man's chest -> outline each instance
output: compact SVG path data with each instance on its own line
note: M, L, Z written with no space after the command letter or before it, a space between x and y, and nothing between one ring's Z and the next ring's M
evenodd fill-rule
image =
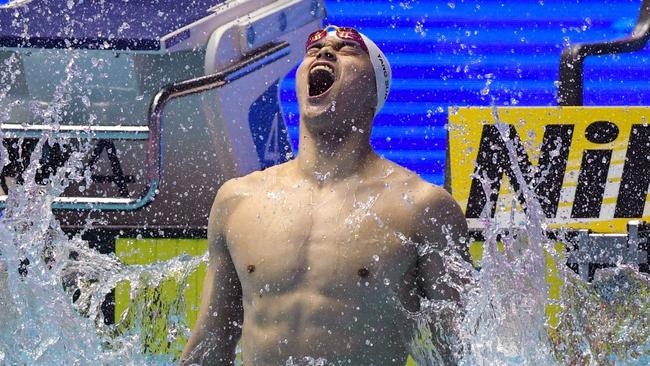
M336 193L316 195L312 192L296 190L291 192L280 191L254 195L243 201L229 217L226 235L228 246L245 294L272 292L281 293L308 287L329 296L355 289L354 294L358 292L360 286L370 289L390 286L400 282L416 260L416 245L404 239L409 236L409 210L394 206L390 198L378 193L344 194Z

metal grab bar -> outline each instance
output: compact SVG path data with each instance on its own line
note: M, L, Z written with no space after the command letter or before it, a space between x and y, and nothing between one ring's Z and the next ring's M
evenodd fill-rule
M144 140L149 140L149 128L146 126L94 126L74 125L60 126L56 129L50 125L30 125L3 123L0 128L3 132L3 138L39 138L46 132L59 138L98 139Z
M650 225L644 222L638 220L628 222L628 234L594 234L585 229L579 230L577 237L576 248L570 251L567 259L567 263L577 265L579 275L584 281L589 281L589 269L591 264L602 264L609 265L617 263L635 265L648 264L648 251L647 247L650 230Z
M650 0L643 0L640 11L639 17L631 35L618 40L594 43L581 43L568 46L562 51L560 62L558 102L559 106L578 106L583 105L583 87L584 61L588 56L614 54L634 52L642 49L646 44L650 38Z
M290 54L289 42L270 43L258 49L253 53L239 62L221 72L194 79L187 80L168 85L160 89L153 98L149 111L149 126L160 132L162 124L162 113L167 103L176 98L222 87L240 78L274 62ZM162 145L161 136L159 132L148 145L147 153L148 161L148 175L150 179L160 181L162 173Z
M147 156L147 187L141 197L137 198L69 197L56 197L52 204L52 209L81 210L136 210L151 202L156 194L162 178L162 147L161 133L163 111L167 103L176 98L222 87L280 59L290 54L289 43L285 42L267 44L259 48L243 59L232 66L221 72L197 78L174 83L161 88L152 99L149 109L147 126L61 126L54 131L52 127L47 125L35 125L25 126L18 124L4 124L0 126L8 138L30 137L35 138L40 137L45 132L49 132L54 136L64 138L106 139L141 140L147 140L146 152ZM0 196L0 208L5 208L7 196Z

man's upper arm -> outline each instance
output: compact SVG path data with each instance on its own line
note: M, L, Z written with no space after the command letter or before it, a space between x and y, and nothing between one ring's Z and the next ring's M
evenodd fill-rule
M423 247L419 250L418 265L418 274L419 286L427 298L436 300L449 299L458 301L460 288L466 283L471 261L468 250L468 233L466 219L460 207L452 197L443 189L435 187L428 195L417 219L416 242Z
M229 181L223 185L216 197L210 215L208 227L209 259L208 273L212 282L209 287L207 280L203 290L206 300L211 300L212 307L218 309L212 309L211 313L219 314L219 310L225 310L232 313L226 314L228 319L241 318L242 313L241 304L242 298L241 285L226 242L226 225L229 214L234 208L237 198L233 191L233 181ZM218 315L216 319L222 319Z
M211 210L208 227L209 261L201 297L201 304L197 321L182 357L182 364L209 364L226 365L233 362L236 344L241 334L241 325L243 321L243 314L241 286L231 257L226 244L226 220L236 198L230 184L226 183L220 188Z

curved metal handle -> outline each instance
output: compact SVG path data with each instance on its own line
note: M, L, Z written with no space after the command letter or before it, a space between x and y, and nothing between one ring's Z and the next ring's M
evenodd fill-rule
M285 42L269 44L258 49L234 65L221 72L164 86L153 97L149 108L147 126L125 127L103 126L63 126L52 134L64 138L115 139L147 140L146 152L147 156L147 188L139 198L66 197L56 197L52 205L53 209L84 210L136 210L151 202L156 194L162 178L162 117L165 106L170 101L176 98L222 87L280 59L290 54L289 44ZM24 126L17 124L2 124L2 130L8 130L8 137L40 137L43 132L52 130L51 126L41 125ZM4 208L7 196L0 196L0 208Z
M584 61L588 56L624 53L634 52L642 49L646 44L650 38L650 0L643 0L638 21L631 35L618 40L595 43L576 44L567 47L563 50L560 61L558 104L562 106L579 106L583 104L583 69Z
M262 47L252 54L224 71L194 79L187 80L168 85L160 89L153 98L150 106L148 122L150 130L159 131L148 141L147 154L148 177L150 182L160 182L162 175L162 149L161 132L163 111L167 103L176 98L222 87L236 80L276 61L290 54L290 48L287 42L273 43Z

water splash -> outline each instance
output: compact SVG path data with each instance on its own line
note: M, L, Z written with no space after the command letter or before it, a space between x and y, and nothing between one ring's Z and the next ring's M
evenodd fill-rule
M646 364L650 358L650 332L646 326L650 309L650 277L631 267L622 267L598 271L593 283L585 283L563 264L557 268L562 287L560 321L557 329L549 326L545 311L548 301L548 284L546 280L546 262L548 254L558 263L564 263L553 247L554 241L547 238L543 212L532 188L528 186L518 163L519 156L508 135L508 126L500 122L497 108L493 107L492 111L496 126L508 150L508 155L521 190L517 195L523 197L526 219L516 223L513 214L507 228L499 227L494 219L488 218L491 207L484 208L484 249L480 272L468 268L461 257L451 251L439 253L450 272L455 273L455 278L446 283L454 284L462 296L459 304L447 301L421 299L420 311L408 315L416 321L417 327L412 343L412 354L420 365L445 364L451 359L462 365L473 365ZM490 183L485 176L480 179L488 197L490 194ZM434 246L424 245L419 255L428 255ZM458 243L449 242L447 248L454 248ZM511 213L519 208L512 202Z
M185 320L185 303L182 289L190 274L207 261L207 254L200 257L181 256L166 262L142 266L126 266L112 255L99 254L78 236L70 238L63 232L52 212L51 204L72 183L87 181L90 175L83 163L91 148L90 144L70 144L71 154L64 164L39 184L36 177L43 168L38 158L32 158L22 175L24 183L13 185L9 191L5 209L0 220L0 302L2 308L0 342L0 363L5 364L47 365L52 364L90 364L123 365L168 364L174 362L174 356L152 356L145 353L147 335L152 336L146 326L151 315L145 309L158 306L158 314L167 318L167 339L170 344L178 343L190 333ZM65 111L77 96L83 98L90 89L85 87L93 80L76 64L81 53L71 52L65 68L65 76L56 87L51 101L46 104L32 103L30 110L35 117L51 127L36 144L30 157L40 157L46 145L64 144L54 134L64 120ZM115 325L106 325L101 308L107 294L122 280L130 283L132 304ZM164 281L171 279L181 284L176 301L161 308L149 294ZM5 98L15 79L10 76L15 60L9 59L1 78L8 81L0 91L0 101ZM7 152L1 144L0 159L3 165L8 163ZM73 303L73 293L78 291L79 298Z
M467 299L465 333L471 346L471 353L465 357L473 364L555 364L547 337L546 319L544 311L548 296L548 285L545 278L546 270L545 252L553 253L553 249L545 235L542 210L531 188L525 183L520 185L527 212L526 219L524 223L511 222L507 231L500 230L495 220L486 219L487 229L485 233L484 254L480 276L478 278L478 290ZM508 127L500 122L497 108L493 106L492 111L496 126L508 150L508 155L516 177L519 182L525 182L523 173L519 167L519 157L513 144L509 138ZM497 237L499 233L503 247L503 252L498 251ZM483 187L489 195L489 184L483 176Z
M538 202L519 168L517 152L509 139L506 126L499 121L497 108L493 108L495 123L505 142L527 211L525 222L512 222L507 230L500 229L494 220L486 219L484 254L481 271L475 271L452 249L457 243L452 243L439 253L449 271L442 280L462 294L460 304L452 301L421 299L420 311L406 313L416 326L416 335L412 341L413 355L421 365L441 363L451 358L464 365L559 364L620 364L634 362L647 365L650 349L647 315L650 311L650 279L634 269L624 267L600 271L592 284L585 283L562 266L558 270L564 283L559 328L550 330L543 311L549 299L546 280L546 253L554 254ZM113 256L99 254L78 236L71 238L64 234L52 213L51 204L71 182L87 181L89 176L82 163L90 147L83 144L75 147L70 158L44 185L36 184L35 176L41 164L33 158L24 174L24 184L17 184L10 190L4 215L0 220L0 313L0 364L91 364L124 365L169 364L174 362L174 355L153 357L146 352L146 345L150 340L148 308L155 307L159 315L167 319L166 339L172 354L189 331L184 317L185 303L182 289L173 304L161 305L151 290L170 278L175 280L181 289L191 273L207 260L207 255L199 257L181 256L165 262L141 266L126 266ZM50 104L31 104L31 112L56 131L75 94L87 106L87 83L91 82L77 64L79 53L72 53L64 72L66 76L56 88ZM129 281L132 304L114 325L106 325L100 308L106 296L121 281ZM4 101L17 77L17 57L11 56L4 61L6 69L0 76L0 102ZM357 226L364 217L371 216L384 225L371 211L377 197L369 197L368 202L358 202L346 223ZM31 155L39 157L46 144L62 143L52 135L44 135ZM307 358L302 360L287 359L287 365L325 365L325 358ZM417 246L419 256L432 254L436 246L426 244ZM8 153L0 143L0 165L8 164ZM492 79L488 77L481 94L487 96ZM401 233L395 233L407 245L416 245ZM6 111L0 111L0 122L10 119ZM73 303L71 294L80 290L79 298ZM483 178L484 190L491 185ZM412 3L405 1L400 6L410 7ZM404 204L413 204L405 195ZM22 101L10 101L11 106Z
M463 294L460 304L452 301L421 299L420 311L406 313L416 326L416 335L412 341L413 356L421 365L437 364L453 358L461 365L602 364L646 363L650 355L649 332L645 326L650 308L650 279L634 269L624 267L598 272L592 285L585 283L563 266L558 269L564 283L559 328L549 330L544 310L548 302L548 285L545 279L547 253L553 254L552 242L546 235L542 211L531 188L526 185L515 148L509 140L506 126L500 123L495 107L495 122L508 150L512 166L519 181L527 212L525 222L514 222L514 216L507 230L498 227L496 221L486 218L484 253L480 272L471 268L453 248L459 243L451 243L439 253L449 271L441 280ZM169 278L183 284L191 273L207 260L207 254L200 257L181 256L166 262L140 266L126 266L113 256L99 254L78 236L70 238L62 232L51 211L51 203L71 183L88 179L82 163L89 147L80 144L65 164L43 185L36 184L35 175L40 166L37 158L31 162L24 174L25 183L12 187L0 225L0 304L4 310L0 315L0 322L7 331L0 335L0 362L11 364L90 363L133 365L174 363L174 356L146 356L146 345L152 335L148 330L149 316L145 309L153 307L167 319L167 341L172 352L177 352L181 340L190 334L184 317L185 307L182 290L174 303L162 306L150 291ZM130 282L132 303L115 325L105 325L101 308L104 297L121 281ZM69 77L63 81L53 99L56 105L38 111L49 124L57 126L75 78ZM349 223L356 223L362 217L371 216L376 197L369 197L368 202L358 202ZM325 358L288 360L287 364L325 365ZM33 156L38 156L46 143L58 142L53 136L45 136L37 145ZM419 256L432 254L435 245L417 244ZM404 235L395 233L405 245L417 245ZM70 300L76 288L81 294L75 303ZM76 72L73 58L68 68L71 75ZM489 190L490 183L483 177L484 190ZM5 164L7 151L0 151Z
M4 332L0 336L0 348L5 362L12 364L69 364L73 361L85 364L94 363L113 365L142 365L152 362L144 351L149 329L146 325L150 315L145 309L158 305L159 315L168 318L168 342L173 344L177 337L188 336L189 330L182 315L186 312L182 289L176 301L162 310L149 291L170 278L183 285L199 265L207 261L207 254L200 257L180 256L164 263L127 267L113 256L100 254L77 236L70 239L61 230L50 209L53 198L62 192L68 181L81 174L81 154L72 157L47 186L37 185L32 178L39 164L34 160L25 173L27 178L25 185L18 185L11 190L4 216L0 220L0 247L7 286L0 286L0 300L7 310L2 319ZM122 280L130 283L132 304L114 326L105 324L101 307L106 295ZM173 362L173 355L165 358L157 357L152 364L165 364ZM81 290L79 298L73 304L72 293L77 289Z
M585 283L576 276L569 276L563 288L562 309L559 326L550 333L556 356L563 364L632 365L646 365L650 363L650 330L647 326L650 312L650 276L639 272L636 268L625 266L597 270L593 283Z

